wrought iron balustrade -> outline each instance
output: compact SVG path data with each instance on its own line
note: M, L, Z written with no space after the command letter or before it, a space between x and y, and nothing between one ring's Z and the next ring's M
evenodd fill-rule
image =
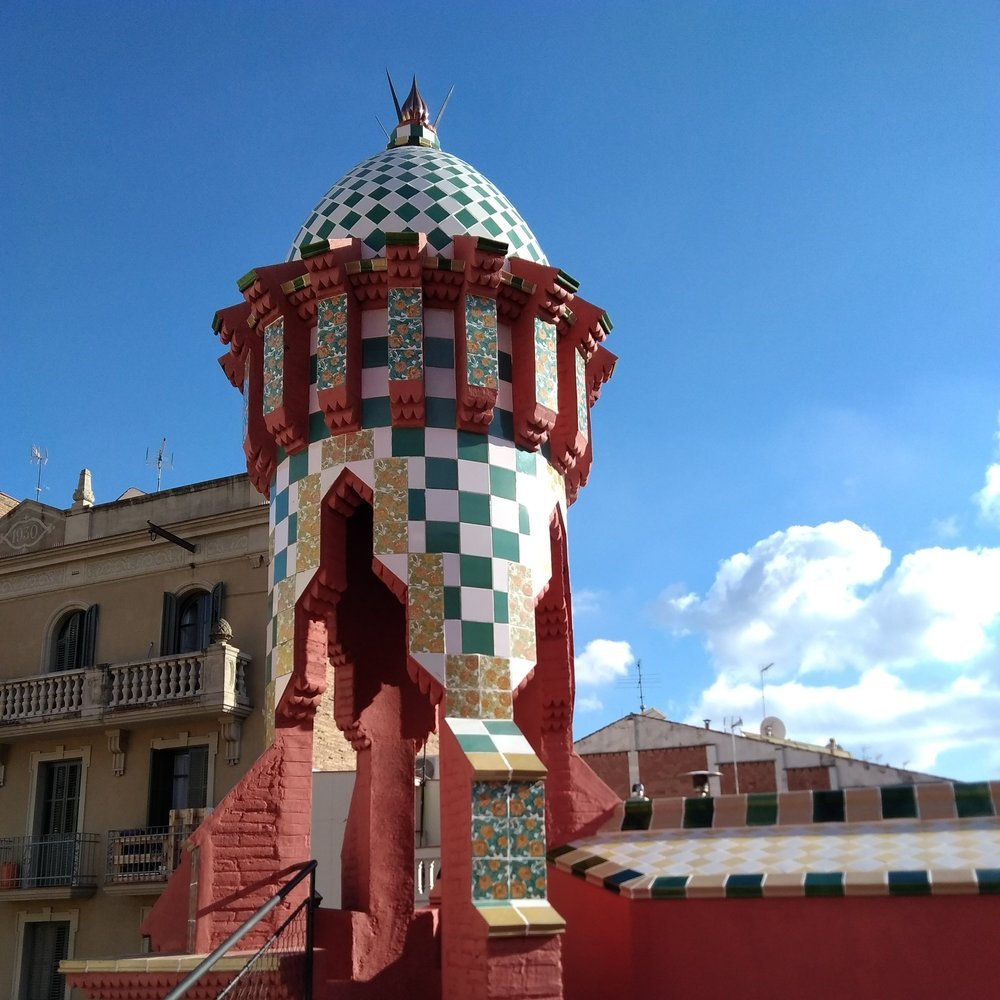
M96 861L99 838L98 834L77 833L41 835L32 837L0 837L0 899L4 890L49 888L60 887L95 888L97 883Z

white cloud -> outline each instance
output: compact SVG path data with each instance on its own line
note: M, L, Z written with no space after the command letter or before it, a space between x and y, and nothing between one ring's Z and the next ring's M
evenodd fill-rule
M601 606L601 595L595 591L585 589L581 589L573 592L573 611L575 616L582 616L592 614L599 610Z
M1000 462L995 462L987 467L985 475L985 483L982 489L972 496L976 504L983 519L1000 525ZM1000 429L996 435L996 451L1000 455ZM1000 423L1000 415L997 422Z
M767 712L783 717L791 738L824 744L831 735L856 755L863 746L876 747L893 763L928 769L942 752L975 745L1000 768L1000 734L995 723L1000 707L1000 548L929 547L907 554L891 569L891 553L873 531L848 521L782 530L723 561L708 593L661 597L658 607L661 620L677 634L702 633L719 676L690 713L690 721L741 713L748 722L760 713L759 666L774 661L766 677Z
M604 708L603 703L600 698L595 695L587 695L576 698L575 706L577 710L588 711L598 711Z
M990 464L986 471L984 487L973 496L981 515L985 520L1000 524L1000 463Z
M628 642L603 639L596 639L589 642L582 653L575 657L576 679L579 684L596 686L608 683L617 678L627 676L628 668L636 660Z

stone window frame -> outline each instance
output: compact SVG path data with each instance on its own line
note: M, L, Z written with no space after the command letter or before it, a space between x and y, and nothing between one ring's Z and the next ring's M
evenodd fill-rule
M206 784L206 806L210 809L215 807L215 772L219 737L218 733L211 733L200 735L192 735L188 732L181 732L175 737L156 737L150 740L150 762L154 751L176 749L198 746L208 746L208 754Z
M91 762L91 746L67 747L61 745L51 750L31 752L29 759L29 780L26 822L26 834L29 838L35 836L36 816L38 793L38 784L41 764L49 762L81 759L81 771L78 815L77 820L77 833L84 833L84 819L86 807L87 778Z
M13 976L11 997L17 997L20 991L24 941L26 923L37 923L69 922L69 929L67 947L67 959L73 958L75 953L75 940L79 923L79 910L75 909L59 912L53 912L52 908L47 906L38 911L31 912L24 910L18 911L15 919ZM64 993L65 1000L69 1000L71 993L68 983Z

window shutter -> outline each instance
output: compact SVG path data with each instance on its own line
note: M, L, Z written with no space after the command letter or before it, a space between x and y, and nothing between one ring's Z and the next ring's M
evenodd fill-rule
M211 629L218 620L223 617L224 582L219 581L213 588L211 592L211 610L209 627Z
M161 621L160 656L170 655L176 652L177 628L177 598L173 593L165 592L163 596L163 608Z
M204 808L207 804L207 784L208 750L206 746L190 747L188 796L186 808Z
M84 612L75 611L70 613L64 620L58 632L55 647L55 655L52 669L56 671L72 670L78 668L81 635L80 630Z
M95 604L89 607L84 615L81 665L85 667L94 666L96 659L96 640L99 612L99 606Z

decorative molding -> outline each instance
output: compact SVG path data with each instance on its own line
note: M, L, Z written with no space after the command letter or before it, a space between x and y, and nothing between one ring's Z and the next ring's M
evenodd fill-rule
M239 764L241 755L242 721L240 718L227 715L220 717L219 721L225 757L228 765L233 766Z
M129 739L129 730L118 728L106 730L108 750L112 755L113 770L116 777L124 775L126 768L126 755Z

